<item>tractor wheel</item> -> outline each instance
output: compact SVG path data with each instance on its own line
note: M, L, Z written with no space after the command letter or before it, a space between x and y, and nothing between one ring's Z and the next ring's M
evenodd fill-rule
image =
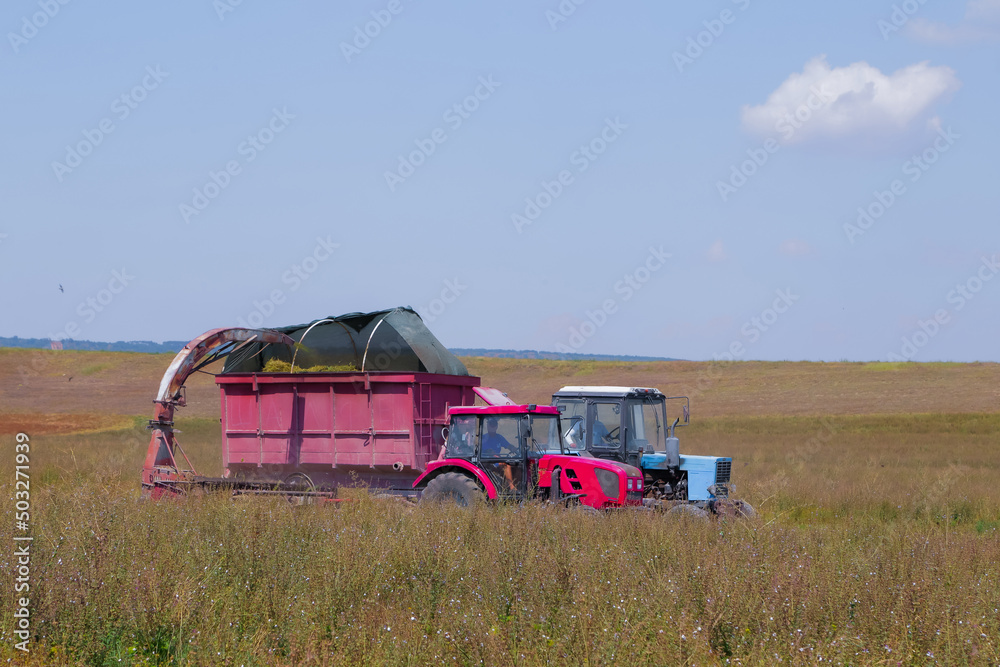
M667 513L670 516L685 520L700 521L707 521L711 515L708 512L694 505L688 504L679 504L670 509Z
M554 502L558 502L562 499L561 482L561 469L556 469L551 476L551 485L549 493L550 500Z
M463 507L473 506L483 501L484 495L477 483L471 477L458 473L444 473L431 480L425 488L421 496L421 502L442 502L449 501Z

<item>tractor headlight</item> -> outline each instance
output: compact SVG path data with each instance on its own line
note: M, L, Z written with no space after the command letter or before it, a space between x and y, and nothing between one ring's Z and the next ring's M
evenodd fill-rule
M620 496L620 479L619 475L616 471L598 468L595 471L600 486L605 496L617 500Z

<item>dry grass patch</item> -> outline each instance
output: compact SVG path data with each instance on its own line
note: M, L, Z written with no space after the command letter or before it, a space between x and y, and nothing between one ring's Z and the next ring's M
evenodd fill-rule
M35 436L103 433L130 428L134 421L132 418L119 415L95 414L50 414L28 413L0 413L0 435L10 435L22 432Z

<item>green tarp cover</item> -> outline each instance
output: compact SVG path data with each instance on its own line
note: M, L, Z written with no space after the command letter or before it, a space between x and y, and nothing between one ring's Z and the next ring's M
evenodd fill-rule
M281 345L250 344L227 358L223 373L236 372L259 372L272 357L291 363L293 354L295 368L307 368L318 365L331 366L349 365L365 371L423 372L468 376L468 371L462 362L444 347L425 325L419 315L408 306L368 313L353 313L325 318L304 324L275 328L300 343L297 350Z

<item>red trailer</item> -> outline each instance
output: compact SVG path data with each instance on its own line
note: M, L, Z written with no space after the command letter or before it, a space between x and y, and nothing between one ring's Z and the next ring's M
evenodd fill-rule
M448 407L474 404L473 387L480 385L478 377L423 373L344 372L295 374L245 373L220 375L215 379L221 391L223 462L227 478L275 482L297 480L315 487L333 487L350 482L359 482L378 487L408 488L438 455L444 443L442 428L448 425Z

